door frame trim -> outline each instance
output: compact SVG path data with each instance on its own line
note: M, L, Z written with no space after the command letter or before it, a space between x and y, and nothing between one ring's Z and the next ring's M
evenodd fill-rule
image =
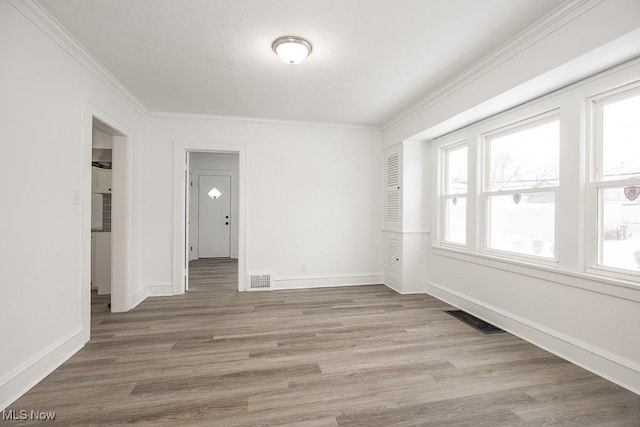
M227 154L239 154L238 191L239 216L238 221L238 292L246 291L246 197L246 166L247 150L245 144L230 144L225 142L185 140L174 140L174 210L173 233L174 238L173 251L173 295L179 295L185 293L185 284L184 277L188 272L188 268L185 264L185 250L187 237L185 233L186 213L185 173L185 158L187 152L201 152Z
M112 239L116 237L115 246L112 240L112 265L111 312L124 312L132 309L132 283L131 258L133 254L132 249L132 171L133 132L117 120L90 102L85 99L83 103L83 132L81 148L81 177L80 196L81 204L80 238L81 258L81 322L86 342L90 339L91 327L91 210L92 175L93 118L97 119L122 135L114 136L114 148L116 143L122 148L125 165L122 169L124 176L121 182L124 191L121 197L124 206L121 213L122 223L118 238L112 234ZM114 262L121 259L119 266ZM114 252L118 253L118 257L113 257ZM121 276L121 281L113 279ZM114 250L116 244L118 249Z

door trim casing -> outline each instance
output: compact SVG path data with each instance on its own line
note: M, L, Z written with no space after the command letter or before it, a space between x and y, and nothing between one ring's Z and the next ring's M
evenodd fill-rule
M246 265L247 261L246 254L246 164L247 150L245 144L231 144L212 141L174 140L174 210L173 233L174 238L173 251L173 295L179 295L185 293L185 283L184 278L187 272L185 265L185 250L187 237L185 233L186 210L185 177L185 158L187 152L201 152L227 154L236 152L239 156L238 191L239 216L238 221L238 291L246 291Z
M123 176L121 181L122 193L119 198L123 203L123 207L120 213L121 225L118 230L112 229L112 239L115 237L117 248L112 244L112 277L111 300L112 312L123 312L128 311L133 307L132 300L132 227L133 221L132 208L133 132L113 117L84 98L83 103L83 131L81 149L81 175L80 198L82 211L80 224L81 274L81 321L85 341L90 340L91 323L91 175L93 119L96 118L122 135L114 137L114 149L117 143L124 161ZM114 277L123 279L113 281ZM119 256L113 257L114 251ZM120 233L117 237L113 233Z

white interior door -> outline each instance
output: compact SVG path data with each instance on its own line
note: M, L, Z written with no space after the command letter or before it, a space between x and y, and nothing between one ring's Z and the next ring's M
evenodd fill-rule
M199 223L198 232L199 258L230 257L230 239L231 177L227 175L201 175L199 179L198 192L198 217Z

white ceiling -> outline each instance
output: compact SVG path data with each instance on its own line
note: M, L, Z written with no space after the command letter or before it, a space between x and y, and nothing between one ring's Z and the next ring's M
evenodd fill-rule
M143 0L38 0L46 9L152 111L238 116L379 126L385 123L561 4L561 0ZM282 35L296 35L308 39L313 44L313 52L304 63L292 67L280 61L271 50L272 41Z

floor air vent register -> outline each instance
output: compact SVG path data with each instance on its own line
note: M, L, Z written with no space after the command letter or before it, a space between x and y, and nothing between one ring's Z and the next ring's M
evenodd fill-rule
M448 311L443 311L446 313L479 331L485 334L489 334L505 332L505 331L472 315L461 310L452 310Z
M253 274L249 276L249 290L269 290L271 287L271 274Z

